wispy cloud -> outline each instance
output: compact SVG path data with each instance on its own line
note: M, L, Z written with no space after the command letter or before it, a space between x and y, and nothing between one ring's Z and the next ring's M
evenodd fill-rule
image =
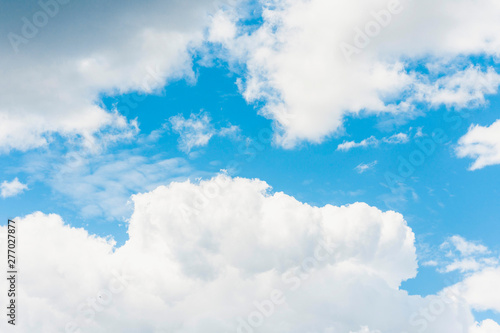
M361 174L373 168L378 163L376 160L372 162L367 164L363 163L362 163L355 167L355 170L359 173Z
M173 130L179 134L179 149L187 153L193 148L207 145L209 141L215 133L213 128L210 123L210 119L207 114L191 114L188 120L181 115L174 116L169 119Z
M440 258L437 257L429 260L434 263L440 273L447 273L457 271L462 273L479 271L485 268L498 265L498 256L492 255L491 251L485 246L477 242L470 241L458 235L455 235L450 237L438 247L442 253Z
M125 151L93 157L89 159L76 153L68 155L64 161L51 170L47 182L57 193L62 194L74 205L80 209L82 216L87 217L103 216L111 220L123 220L129 217L131 212L131 207L127 204L132 194L147 191L173 180L180 180L189 177L192 170L187 161L181 158L169 158L159 155L148 158L132 151Z
M98 154L90 154L85 151L79 150L67 152L55 151L46 154L32 153L27 156L22 166L17 171L27 173L35 182L34 187L41 183L51 188L54 196L76 211L84 218L93 218L97 217L109 220L123 220L129 217L133 207L128 205L131 195L151 190L161 185L167 184L172 181L205 176L205 173L196 171L184 158L172 157L164 154L146 155L142 148L107 151Z
M404 133L398 133L388 137L384 137L380 140L373 136L368 137L370 138L365 139L360 142L350 141L345 141L337 146L337 151L341 151L346 152L354 148L360 148L373 147L378 146L381 142L389 144L404 144L409 142L409 135Z
M338 145L337 150L340 151L348 151L354 148L363 147L374 146L378 145L379 141L374 136L368 137L370 138L365 139L358 143L354 141L345 141L341 144Z
M461 255L466 256L480 254L486 254L490 252L487 247L483 245L468 241L460 236L456 235L449 238L448 242L443 243L442 247L446 247L451 244Z
M238 126L231 125L217 129L213 125L209 116L207 113L200 113L198 114L191 114L189 118L185 118L181 115L174 116L169 119L169 121L174 131L179 134L179 149L188 154L193 148L206 146L213 136L230 137L237 138L240 130Z

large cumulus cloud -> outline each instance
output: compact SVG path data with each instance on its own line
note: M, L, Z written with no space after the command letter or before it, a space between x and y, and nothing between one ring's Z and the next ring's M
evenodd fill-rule
M315 207L302 203L283 193L272 193L266 182L221 176L198 183L174 183L134 197L135 209L129 225L129 241L116 249L113 240L89 235L86 231L67 226L59 216L37 213L18 219L20 276L19 285L20 315L17 330L23 332L302 332L420 332L425 325L426 332L465 332L471 327L482 333L482 327L475 325L469 307L458 292L427 297L411 296L399 288L400 282L415 276L417 266L413 233L399 213L382 211L362 203L339 207L331 206ZM424 315L426 310L435 317L429 321ZM1 227L1 233L4 238L6 227ZM2 280L0 287L4 290L6 281ZM8 329L2 320L2 331ZM495 327L486 321L484 327Z

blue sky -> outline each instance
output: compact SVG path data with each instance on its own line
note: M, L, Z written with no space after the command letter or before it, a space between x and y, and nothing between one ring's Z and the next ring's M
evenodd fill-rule
M459 138L464 135L471 124L488 124L495 120L499 104L498 98L489 99L488 105L462 113L444 108L429 111L428 116L410 120L394 129L381 128L381 121L375 117L346 119L344 136L330 139L320 145L304 144L297 149L287 150L275 146L270 137L273 123L256 114L259 105L248 105L238 92L233 76L223 64L217 67L197 67L197 81L195 85L181 81L169 85L158 95L139 97L135 94L102 98L108 109L115 103L124 109L123 113L129 118L138 120L142 138L166 125L170 117L181 114L187 118L192 114L208 114L214 126L238 125L242 139L214 138L205 146L193 150L194 157L177 149L178 135L167 127L158 139L148 145L135 141L116 144L108 149L108 154L118 154L140 149L140 156L149 161L159 154L169 158L182 158L191 166L191 173L181 175L179 179L207 178L236 164L239 168L229 173L233 176L264 179L277 191L282 191L312 205L321 206L328 204L343 205L361 201L385 210L395 210L403 214L417 236L417 245L436 249L447 237L457 234L479 241L495 251L499 251L497 236L500 232L496 223L499 215L498 198L499 179L497 166L473 172L467 170L470 161L457 159L453 151L454 146ZM121 245L127 238L124 222L130 217L111 216L105 211L89 218L82 214L82 203L56 191L42 181L27 172L20 172L28 161L38 158L49 164L53 161L46 149L25 153L11 153L2 174L3 179L9 179L14 175L28 182L30 190L21 195L1 200L2 212L10 212L4 218L24 215L39 210L59 214L77 226L84 226L92 232L103 236L112 235ZM436 144L436 149L410 177L404 179L404 190L394 193L387 187L386 172L398 174L399 156L407 159L418 146L413 142L397 145L383 143L376 147L359 148L346 152L337 151L337 146L345 140L360 141L371 136L381 138L400 133L415 134L418 128L428 135L436 128L444 129L447 139L445 144ZM432 293L447 285L444 276L425 271L435 269L421 268L421 276L405 284L411 293ZM361 174L356 170L356 166L377 161L376 165ZM250 138L252 143L247 146L245 138ZM429 254L422 253L422 261Z
M23 44L19 58L41 67L40 75L20 73L32 82L15 79L2 98L11 97L0 108L6 134L0 137L2 153L0 213L3 226L8 218L22 218L37 211L60 216L66 225L85 229L91 234L116 241L115 248L125 247L142 213L134 194L154 195L156 188L176 182L210 180L218 174L265 181L272 189L270 193L282 192L301 203L319 207L364 203L381 211L400 212L415 236L418 275L402 279L400 289L414 295L431 297L446 288L468 283L489 270L498 270L500 199L500 139L496 124L500 107L498 50L495 43L500 40L493 18L485 18L485 27L475 28L474 15L484 14L477 6L463 25L472 31L464 40L455 37L463 30L454 24L463 12L446 14L447 0L435 8L430 20L442 17L436 35L428 40L417 31L426 7L404 2L402 13L395 11L386 29L372 38L369 45L347 63L338 53L337 43L330 49L325 33L306 12L325 24L324 29L365 26L371 17L346 8L345 21L326 24L320 14L329 6L316 0L307 5L298 0L269 7L262 2L220 4L213 7L197 4L198 12L173 3L165 19L161 13L164 5L156 4L147 9L124 4L122 14L110 13L115 3L99 13L76 4L58 5L59 11L31 42ZM476 321L476 333L500 320L498 306L469 291L465 296ZM58 52L78 30L78 24L69 27L67 20L71 17L96 23L81 35L82 45L73 51ZM123 34L118 28L134 10L141 12ZM45 50L65 61L63 66L36 54ZM3 66L20 66L6 48ZM144 45L134 47L134 32L143 29ZM450 263L464 260L474 268L451 269ZM18 7L15 13L39 11L34 3L30 10ZM344 35L334 36L332 40L349 40L352 30ZM3 30L12 31L21 24L14 21ZM411 15L413 25L402 19L398 15ZM68 27L69 32L57 32L54 27ZM104 24L100 17L109 15L111 23ZM359 321L355 329L364 329L366 323ZM374 10L388 6L381 0ZM174 18L186 14L186 23ZM471 5L463 0L461 10ZM73 82L72 75L85 76ZM200 22L199 13L208 13ZM95 31L103 34L92 39ZM170 16L172 23L163 23Z

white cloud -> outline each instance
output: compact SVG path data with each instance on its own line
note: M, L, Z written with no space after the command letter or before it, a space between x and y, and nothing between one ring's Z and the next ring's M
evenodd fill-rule
M422 263L422 266L427 267L434 267L438 266L438 262L434 260L428 260L430 261L426 261Z
M487 319L480 323L477 323L472 329L471 327L470 333L500 333L500 325L499 325L495 322L489 319Z
M274 120L277 126L276 141L289 149L303 140L319 144L328 136L342 131L343 118L350 115L388 113L406 114L414 111L416 105L423 103L430 107L445 106L459 108L478 105L485 102L485 95L497 93L500 78L494 67L481 67L466 57L479 55L497 59L500 55L500 22L498 18L500 6L496 0L440 0L406 1L368 0L342 1L316 0L283 0L270 3L263 1L263 25L252 31L237 22L239 17L231 11L226 14L239 28L237 37L229 42L227 38L222 42L231 54L230 59L245 64L245 76L240 85L244 97L249 101L262 101L265 105L261 111L263 115ZM347 43L355 52L347 60L344 53ZM416 70L416 62L427 67L424 71ZM371 30L371 37L362 31Z
M233 125L228 126L230 127L225 127L221 128L217 131L217 135L224 137L240 138L240 134L239 134L241 130L239 126Z
M354 148L363 147L374 146L378 145L379 141L374 136L368 137L370 138L365 139L358 143L354 141L345 141L341 144L338 145L337 150L346 152Z
M213 16L209 27L209 31L208 40L215 43L226 43L231 41L235 37L237 33L237 29L231 19L221 11L219 11Z
M354 148L376 146L378 146L380 142L391 144L404 144L409 142L409 136L404 133L398 133L388 137L384 137L380 140L373 136L369 137L370 138L365 139L358 143L354 141L345 141L341 144L338 145L337 150L346 152Z
M189 119L185 119L182 115L172 116L169 120L172 126L172 129L180 135L179 140L179 149L185 152L189 153L192 148L206 146L215 133L213 128L210 123L210 119L207 114L191 114Z
M47 144L55 133L69 138L78 135L88 140L101 131L128 131L133 125L117 113L104 109L100 102L101 96L133 92L150 93L160 91L167 82L184 78L195 80L191 67L191 50L203 42L203 31L209 20L208 13L228 1L203 1L199 0L173 1L151 1L146 5L134 2L110 1L105 4L99 1L72 1L64 5L54 1L47 1L58 8L51 7L55 14L48 23L38 27L23 22L23 17L32 22L33 17L47 16L37 0L22 3L13 2L5 5L1 15L2 30L11 37L1 39L0 44L2 51L0 90L0 151L15 149L25 150ZM25 31L24 43L9 43L14 33L22 38Z
M485 245L469 241L458 235L451 236L439 248L445 252L446 260L442 261L438 270L441 272L448 272L459 271L462 273L475 272L483 270L490 267L494 267L498 265L498 260Z
M82 332L237 332L242 321L259 321L254 331L279 333L328 332L419 332L424 323L428 333L457 332L476 325L467 304L455 298L445 304L435 317L433 304L441 301L441 296L418 297L398 289L400 282L416 275L416 259L413 234L401 215L394 212L384 212L362 203L339 207L332 206L314 207L304 204L281 192L271 193L268 185L261 181L220 176L200 183L174 183L134 197L135 210L129 224L129 239L122 247L114 249L114 241L89 235L85 230L72 228L64 224L60 216L37 213L17 220L23 240L18 249L22 264L23 287L18 295L19 313L23 314L16 327L16 332L51 331L71 331L69 325L78 326ZM430 309L433 321L424 321L422 309ZM11 332L5 320L0 325L2 331ZM6 238L6 227L1 226L0 235ZM0 288L6 290L6 279L1 279ZM499 298L490 297L491 305L495 306Z
M384 142L392 144L400 144L407 143L409 140L409 138L407 134L403 133L398 133L383 139Z
M460 283L452 287L453 290L458 290L457 293L464 297L471 306L478 311L491 310L498 312L500 312L500 288L498 288L498 281L500 281L500 267L490 267L473 274Z
M480 67L471 65L463 71L459 71L451 75L445 76L437 80L431 84L417 84L416 99L428 102L431 106L438 106L443 104L449 107L463 108L476 106L485 103L485 95L490 94L497 94L500 81L500 75L494 69L490 67L486 71L482 71Z
M9 38L2 39L2 80L0 84L0 151L24 150L45 145L57 135L73 138L77 135L88 145L95 143L95 134L117 131L131 132L135 125L114 110L106 110L100 102L101 96L134 92L149 93L160 92L166 83L179 79L196 80L192 68L192 52L196 50L243 63L246 70L239 84L247 101L263 100L265 105L260 113L276 121L278 142L285 147L292 147L302 140L318 142L341 129L344 117L364 113L411 113L416 103L426 103L432 106L445 105L458 108L485 103L485 95L496 93L500 79L494 68L483 68L463 60L467 55L499 56L498 18L499 6L494 0L482 0L479 6L469 0L402 2L402 13L393 14L389 24L347 63L340 47L343 43L353 43L357 29L375 21L373 13L388 9L387 0L367 1L288 0L274 1L272 6L262 0L263 24L253 30L236 22L239 17L249 16L248 6L232 0L218 1L187 0L183 1L153 1L146 6L129 2L89 3L72 2L58 6L56 15L20 44L11 45ZM32 19L33 15L43 11L37 1L30 0L29 5L7 4L3 12L2 23L6 32L21 35L27 25L21 18ZM429 74L413 72L412 65L417 60L428 66ZM206 41L221 43L227 48L219 53L213 50L207 51ZM216 11L229 1L226 11Z
M216 135L223 137L228 137L239 138L238 133L239 135L240 127L232 125L218 129L216 129L211 123L211 119L207 113L202 113L198 114L191 114L188 120L181 115L174 116L169 119L170 122L174 131L179 134L179 149L189 154L192 148L206 146L212 137Z
M16 177L15 179L9 182L4 180L0 186L0 191L1 189L0 195L4 198L15 196L23 192L28 189L27 185L20 182L18 178Z
M425 136L423 132L423 127L419 127L418 126L417 131L414 136L416 138L422 137Z
M487 127L476 125L472 125L464 136L460 138L456 152L458 157L462 158L466 157L475 159L474 163L470 166L470 170L476 170L493 165L500 164L500 118L491 125Z
M498 263L498 261L491 258L480 259L470 258L465 258L467 259L455 260L449 264L445 266L444 272L460 271L461 273L474 271L478 271L482 269L487 266L496 266Z
M377 161L373 161L373 162L367 164L363 163L362 163L355 167L355 169L359 174L363 173L368 170L373 168L378 162Z
M462 237L457 235L453 235L449 240L455 248L457 250L463 255L465 256L477 254L485 254L489 253L489 251L487 247L481 244L478 244L468 241Z

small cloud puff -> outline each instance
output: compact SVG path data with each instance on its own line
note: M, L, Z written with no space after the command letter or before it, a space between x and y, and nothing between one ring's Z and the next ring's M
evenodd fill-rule
M28 187L27 185L20 182L18 178L16 177L15 179L10 182L4 180L0 186L0 196L2 196L2 198L6 198L15 196L20 194L29 188Z

